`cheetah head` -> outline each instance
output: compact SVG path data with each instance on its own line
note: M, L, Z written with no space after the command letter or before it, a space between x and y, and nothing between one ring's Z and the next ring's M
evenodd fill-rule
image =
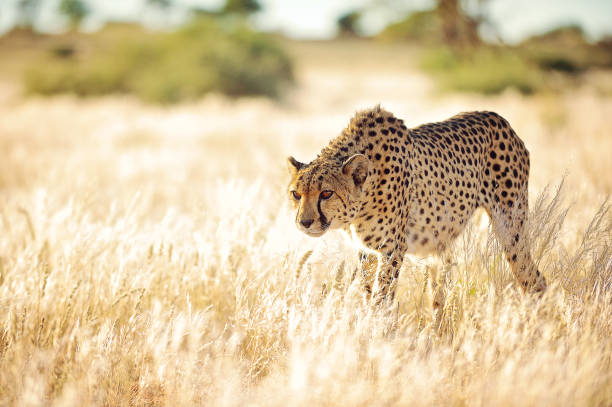
M361 154L356 154L342 162L331 162L317 159L309 164L300 163L292 157L288 158L290 172L292 176L288 191L290 200L297 211L296 222L298 229L310 236L317 237L322 235L329 229L339 228L350 224L358 213L371 168L371 164L368 158Z

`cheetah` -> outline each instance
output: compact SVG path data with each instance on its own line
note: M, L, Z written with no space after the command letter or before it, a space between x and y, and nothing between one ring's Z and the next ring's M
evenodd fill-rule
M530 163L528 150L506 120L496 113L484 111L461 113L441 122L427 124L408 129L402 120L378 106L356 113L342 133L330 142L312 162L305 164L292 157L288 158L291 180L288 190L290 200L297 211L295 222L298 228L309 236L318 237L330 229L343 229L361 244L364 250L360 251L360 264L364 294L380 299L393 298L396 282L405 254L441 254L462 231L477 208L482 207L487 211L497 238L501 244L514 274L524 291L542 293L546 288L546 282L534 263L530 254L525 229L528 212L528 180ZM376 273L368 272L373 261L379 264Z

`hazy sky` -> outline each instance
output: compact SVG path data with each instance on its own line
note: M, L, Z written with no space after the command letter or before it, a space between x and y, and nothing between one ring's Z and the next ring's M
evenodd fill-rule
M374 5L373 9L364 18L363 27L366 32L375 33L388 23L401 17L405 11L426 8L433 3L429 0L259 0L264 9L253 19L260 28L268 30L279 30L290 36L298 38L326 38L335 35L335 20L346 11ZM490 0L486 3L489 16L502 38L509 42L515 42L529 35L542 32L561 24L576 23L582 26L589 37L595 39L607 34L612 34L612 0ZM146 0L87 0L93 13L84 24L86 28L95 29L108 19L159 21L160 16L145 10ZM43 0L44 6L39 15L39 26L48 30L57 30L62 28L62 20L58 18L53 11L59 0ZM209 8L219 7L224 0L174 0L184 9L163 15L170 21L178 23L185 15L184 10L189 6L199 6ZM0 0L0 31L8 30L15 20L15 6L19 0ZM479 4L478 0L468 0L467 4Z

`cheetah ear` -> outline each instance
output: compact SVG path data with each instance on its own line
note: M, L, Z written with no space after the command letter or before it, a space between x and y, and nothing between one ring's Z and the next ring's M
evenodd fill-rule
M356 187L361 187L367 178L370 162L366 156L362 154L355 154L347 159L342 166L342 173L347 176L351 177Z
M295 175L298 171L304 167L304 164L298 161L293 157L291 156L287 158L288 164L288 168L292 175Z

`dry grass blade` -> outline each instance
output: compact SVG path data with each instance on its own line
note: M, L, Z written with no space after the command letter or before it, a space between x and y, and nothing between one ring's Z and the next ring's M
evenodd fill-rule
M303 269L306 263L311 256L313 252L313 250L307 250L302 257L301 257L295 272L295 280L298 281L302 272Z
M20 213L25 217L30 235L30 236L32 240L36 240L36 235L32 220L30 214L25 208L20 207L16 210Z

